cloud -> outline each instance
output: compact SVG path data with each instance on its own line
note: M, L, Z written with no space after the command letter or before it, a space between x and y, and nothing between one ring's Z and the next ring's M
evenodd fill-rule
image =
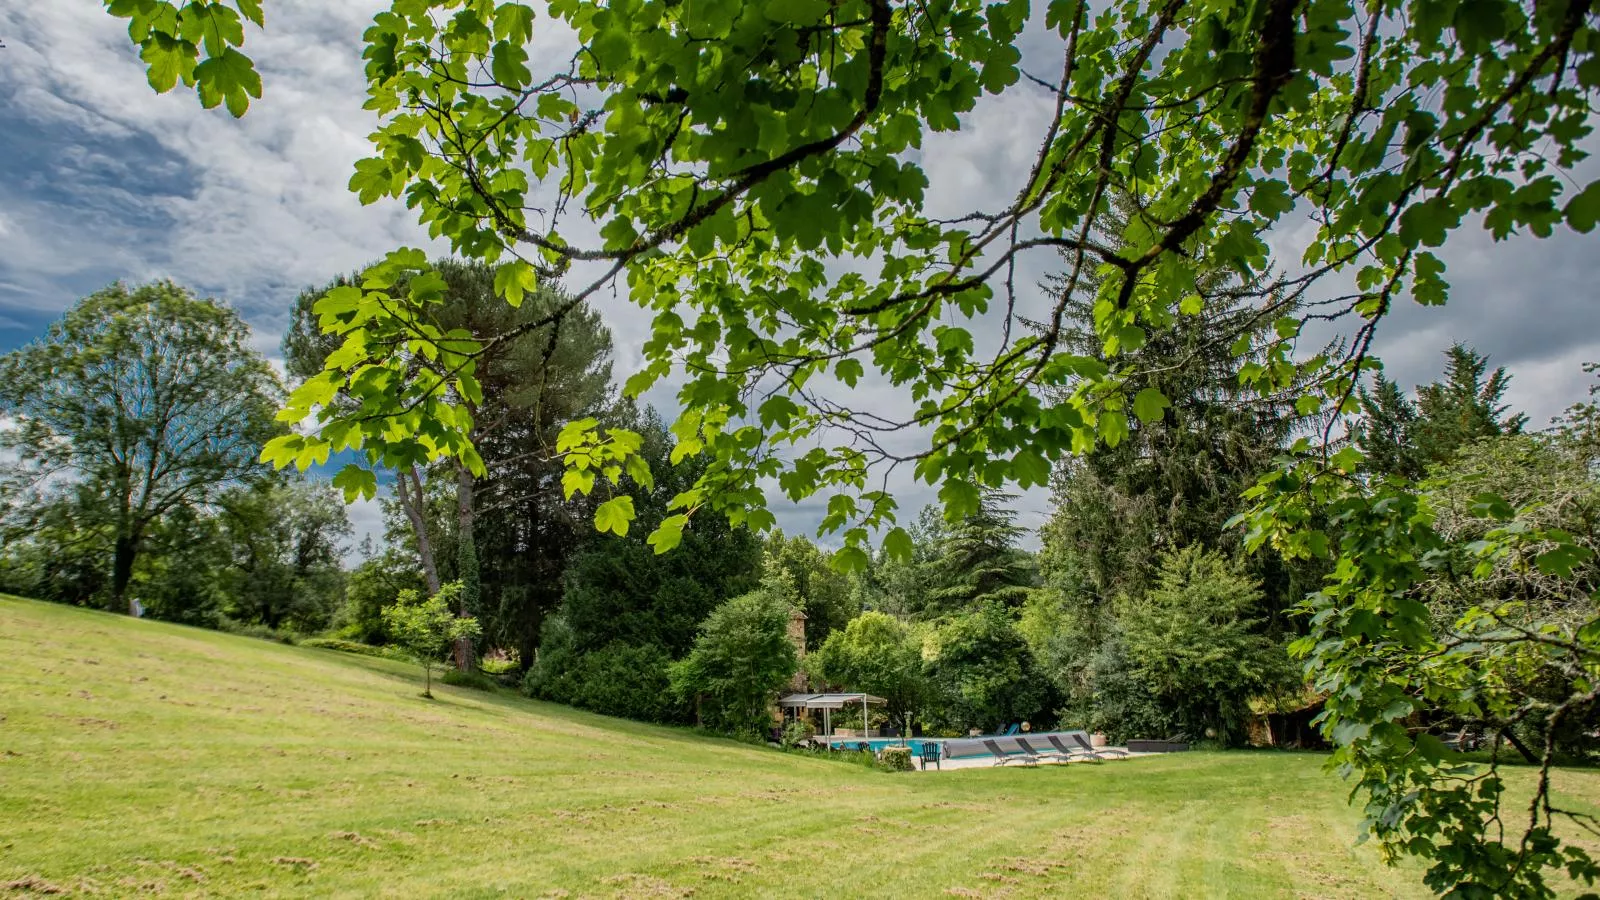
M347 514L352 527L352 536L343 549L343 560L347 566L357 565L365 558L362 549L364 542L369 539L374 547L381 546L384 540L385 530L381 501L377 498L371 499L360 498L347 505Z
M1 189L10 225L0 236L4 279L49 297L42 302L58 309L115 276L136 279L169 276L234 304L274 344L293 296L300 288L348 271L401 244L426 244L425 235L399 202L361 207L345 188L355 160L367 153L366 135L377 121L359 107L364 100L360 35L378 2L326 4L286 1L272 5L269 30L248 35L248 47L262 71L267 93L242 121L199 107L191 93L153 94L121 24L90 4L28 4L0 12L0 27L8 36L9 83L0 98L0 116L23 129L7 128L10 155L24 159L27 175Z

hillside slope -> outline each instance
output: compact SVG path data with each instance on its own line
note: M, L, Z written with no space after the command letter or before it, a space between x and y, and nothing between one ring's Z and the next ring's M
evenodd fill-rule
M896 775L591 715L515 697L436 687L437 702L419 698L419 673L399 664L0 597L0 894L57 888L73 893L290 896L799 896L890 894L1029 897L1087 892L1110 896L1419 896L1415 870L1385 871L1368 848L1352 848L1354 815L1343 804L1343 787L1320 770L1320 757L1282 754L1194 754L1099 765Z

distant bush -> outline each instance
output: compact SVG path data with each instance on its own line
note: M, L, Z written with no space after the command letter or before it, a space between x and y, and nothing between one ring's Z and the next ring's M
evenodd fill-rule
M779 573L764 580L761 590L730 599L705 618L690 655L671 665L670 678L672 692L683 704L693 704L703 725L730 734L750 734L763 739L771 722L770 703L796 670L798 661L787 634L794 588L786 574Z
M274 629L262 624L248 624L224 617L218 621L218 629L228 633L291 645L298 644L301 640L300 636L293 632L285 630Z
M392 648L375 646L357 641L348 640L340 638L324 638L308 638L299 642L301 646L323 649L379 658L405 659L405 655Z
M464 672L454 669L446 669L439 679L443 684L488 692L493 692L498 685L495 679L481 672Z
M913 770L911 748L903 746L891 746L883 749L879 755L879 761L883 768L889 771L909 771Z
M784 748L793 748L810 739L815 735L815 729L808 723L797 719L785 726L781 734L780 743Z
M604 714L654 722L684 721L683 709L674 701L668 679L668 667L671 661L665 650L654 645L632 646L618 642L589 653L571 655L565 670L541 684L541 696Z
M518 667L518 661L512 657L485 657L479 661L482 672L495 676L506 675L515 671Z

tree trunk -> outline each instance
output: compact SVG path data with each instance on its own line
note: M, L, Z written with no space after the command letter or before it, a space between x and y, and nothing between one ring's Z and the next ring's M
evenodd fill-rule
M1541 765L1541 758L1534 753L1513 733L1510 727L1505 727L1498 732L1513 746L1529 765Z
M136 615L134 606L135 600L127 595L127 589L130 582L137 550L138 540L136 536L119 534L115 542L112 579L113 603L117 606L126 606L129 615Z
M458 617L464 618L477 615L481 589L481 572L475 545L475 526L474 479L469 469L457 460L457 511L458 515L457 546L458 577L462 585L461 604L457 612ZM459 671L468 672L475 668L475 650L471 637L457 638L455 646L455 662Z
M426 526L425 499L421 474L414 465L408 470L399 470L396 490L402 507L413 529L427 589L430 596L438 593L441 586L432 546ZM408 492L408 475L411 480L413 495Z

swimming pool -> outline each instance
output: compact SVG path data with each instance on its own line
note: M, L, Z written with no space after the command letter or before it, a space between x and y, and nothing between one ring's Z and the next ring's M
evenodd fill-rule
M1071 746L1070 736L1076 734L1088 743L1088 733L1078 730L1050 732L1035 732L1018 735L983 735L968 737L943 739L925 738L834 738L829 742L834 749L855 749L862 743L867 743L874 754L889 746L909 746L913 754L920 757L924 743L941 744L940 755L945 758L982 757L992 755L982 742L989 740L995 741L1004 753L1015 754L1022 750L1015 740L1019 737L1028 739L1036 751L1053 754L1056 750L1049 742L1050 736L1055 735Z
M868 744L872 752L876 753L889 746L909 746L914 755L920 755L924 743L941 744L943 740L915 738L836 738L830 740L831 747L835 749L857 749L860 744L864 743Z

